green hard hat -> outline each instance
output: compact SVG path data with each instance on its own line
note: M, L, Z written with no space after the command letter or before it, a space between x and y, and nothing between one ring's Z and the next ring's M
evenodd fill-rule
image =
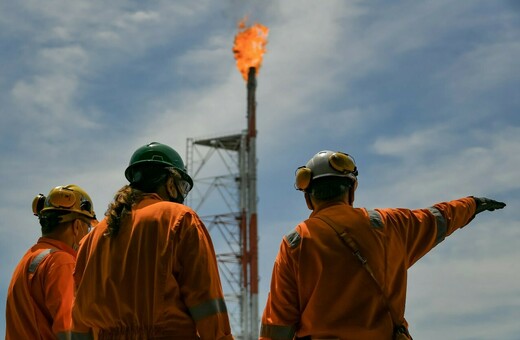
M193 180L187 173L184 163L180 155L172 148L167 145L156 142L152 142L137 149L132 155L128 166L125 171L125 176L130 183L133 183L139 180L135 177L139 172L134 170L142 167L165 168L174 168L179 172L184 180L188 182L191 188L193 185Z

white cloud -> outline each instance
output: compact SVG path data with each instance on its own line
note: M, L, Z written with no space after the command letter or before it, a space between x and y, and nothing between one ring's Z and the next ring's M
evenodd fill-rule
M520 52L520 43L518 43L518 37L508 37L498 36L494 42L477 45L470 49L449 67L442 76L442 80L447 84L450 91L456 96L455 101L469 100L469 97L476 97L489 91L505 86L509 86L511 82L515 80L515 76L511 71L520 67L520 61L516 57Z
M367 195L377 202L384 197L397 199L400 204L411 204L415 207L436 202L440 200L451 199L467 195L490 195L520 188L520 173L516 170L520 165L520 155L514 151L520 149L520 141L517 137L520 131L518 127L509 127L492 134L482 130L467 131L464 135L440 128L433 127L424 131L416 131L407 136L398 136L394 138L381 138L375 141L374 148L379 154L391 156L391 160L380 165L384 171L378 171L377 167L369 172L377 175L377 184L367 189ZM378 186L385 182L384 190Z
M155 22L159 21L160 15L158 12L152 11L137 11L135 12L128 13L120 18L121 19L116 20L114 24L122 28L128 28L129 25L149 22Z
M373 149L378 155L389 156L400 158L414 159L418 156L423 156L427 153L441 149L442 150L456 143L458 139L456 135L450 133L447 127L436 126L422 130L414 131L408 135L388 136L383 136L376 139L373 145Z
M462 230L457 231L410 270L409 290L407 310L408 320L419 329L421 338L448 337L453 334L451 339L481 339L502 338L513 339L515 326L511 326L511 321L518 312L520 304L520 290L518 286L509 284L520 280L520 268L517 262L520 252L514 244L505 242L508 239L517 239L520 235L515 223L507 222L507 216L511 211L504 210L493 212L484 212ZM470 319L478 319L477 324ZM438 324L444 324L439 329Z
M50 73L52 72L57 73L68 74L72 76L83 73L88 65L89 57L86 51L80 45L69 45L69 46L50 48L43 48L40 50L36 60L41 70L46 70Z
M51 116L60 117L64 117L70 112L70 108L77 84L77 80L68 76L56 75L49 76L36 76L30 81L21 81L16 84L13 89L12 94L19 106L28 108L26 112L32 115L36 115L39 110Z

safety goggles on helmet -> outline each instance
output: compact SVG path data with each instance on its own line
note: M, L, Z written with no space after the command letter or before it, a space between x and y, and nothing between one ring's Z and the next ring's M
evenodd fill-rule
M60 190L54 193L47 198L47 203L49 207L59 208L64 209L68 209L73 207L76 202L76 196L72 190L69 191L65 189L64 190ZM90 211L91 209L91 202L84 197L80 197L79 207L81 210Z

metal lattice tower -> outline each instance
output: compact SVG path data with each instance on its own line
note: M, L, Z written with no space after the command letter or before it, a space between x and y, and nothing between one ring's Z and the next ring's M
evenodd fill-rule
M199 139L189 138L187 142L187 166L195 184L193 189L188 196L188 204L200 215L211 235L214 245L227 306L233 333L236 339L253 339L250 328L250 302L248 289L249 271L247 264L248 257L247 222L247 187L246 183L247 165L246 134L236 134L227 136Z
M194 187L188 196L188 203L201 217L209 231L213 241L233 335L238 340L250 340L257 339L259 334L258 297L258 257L256 171L257 164L256 153L256 109L255 92L256 86L255 69L250 67L247 88L248 92L247 101L248 116L247 127L242 133L201 139L187 138L187 170L194 181Z

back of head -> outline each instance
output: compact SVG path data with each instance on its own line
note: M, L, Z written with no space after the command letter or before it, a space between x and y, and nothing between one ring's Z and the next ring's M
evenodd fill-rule
M321 201L336 199L345 193L352 186L357 182L358 171L354 159L346 153L326 150L317 153L309 160L305 166L301 166L296 170L295 189L306 192Z
M113 237L117 235L124 217L130 213L134 205L143 199L146 193L158 193L163 189L169 178L173 177L179 192L174 202L182 203L185 197L191 189L193 185L193 181L187 173L183 160L175 150L167 145L156 142L152 142L138 148L132 155L128 166L125 171L125 176L129 183L118 191L105 214L107 217L108 235Z
M167 145L155 142L152 142L137 149L133 154L130 160L129 165L125 171L125 176L132 187L145 192L153 192L161 184L165 181L171 172L171 170L175 170L187 184L189 191L193 185L193 181L187 173L183 160L175 150Z
M52 189L47 196L40 194L33 199L32 206L33 215L38 216L40 224L42 228L42 234L47 234L53 231L59 224L69 222L76 219L81 219L89 223L96 218L91 198L82 188L73 184L63 186L58 186Z

